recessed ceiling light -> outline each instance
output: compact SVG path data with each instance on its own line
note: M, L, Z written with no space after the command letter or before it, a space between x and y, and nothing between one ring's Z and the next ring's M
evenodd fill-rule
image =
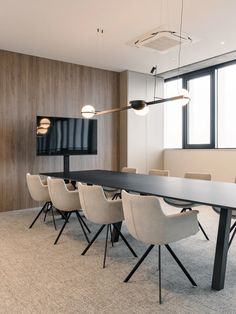
M220 44L223 45L226 43L223 41L221 41Z

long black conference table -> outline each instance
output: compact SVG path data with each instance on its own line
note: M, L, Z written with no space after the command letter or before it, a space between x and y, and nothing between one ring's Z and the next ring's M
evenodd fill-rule
M230 183L219 182L169 177L153 176L101 170L88 170L86 171L59 172L41 173L43 175L90 184L94 184L141 193L153 195L161 197L165 197L188 201L206 205L217 206L221 208L216 246L212 280L212 289L216 290L220 290L224 288L225 276L228 251L228 247L231 219L232 213L232 209L236 209L236 184Z

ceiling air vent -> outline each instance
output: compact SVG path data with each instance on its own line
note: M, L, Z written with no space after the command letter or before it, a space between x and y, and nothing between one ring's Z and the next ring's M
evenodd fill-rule
M165 30L155 29L137 38L129 43L133 46L140 48L140 47L144 47L155 50L162 53L166 53L167 52L171 49L179 45L181 39L181 44L188 44L192 43L193 39L187 34L185 33L181 33L181 36L177 31L171 30Z

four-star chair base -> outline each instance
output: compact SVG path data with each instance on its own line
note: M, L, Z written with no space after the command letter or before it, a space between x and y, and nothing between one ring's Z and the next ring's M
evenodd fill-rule
M90 234L91 232L87 225L81 216L78 210L74 210L76 211L71 211L67 213L65 212L64 211L65 217L65 221L54 243L55 246L57 244L60 237L66 225L69 221L69 219L71 215L73 212L75 213L80 224L81 228L83 232L87 242L90 243L89 239L85 230L85 227Z
M46 217L49 211L53 212L52 213L53 222L55 230L57 230L56 224L55 221L54 210L55 208L53 207L51 202L45 202L45 203L33 221L29 227L30 230L43 212L45 213L44 218L44 222L46 219Z
M105 268L106 260L107 250L108 234L110 229L110 234L111 232L111 224L103 224L97 232L93 238L90 242L89 244L82 253L81 255L85 255L88 250L95 241L99 235L103 230L106 226L107 227L106 234L105 246L103 262L103 268ZM135 257L137 257L136 253L134 251L119 229L117 228L115 224L112 224L113 226L119 234L122 239L133 255ZM111 237L112 245L113 247L113 238L111 233Z
M175 254L168 244L164 245L177 263L186 276L194 287L198 286L197 285L186 269ZM127 283L148 255L154 247L156 245L150 245L138 262L134 267L127 277L125 278L124 282ZM159 253L158 260L159 280L159 303L162 304L162 300L161 283L161 245L158 245L158 249Z

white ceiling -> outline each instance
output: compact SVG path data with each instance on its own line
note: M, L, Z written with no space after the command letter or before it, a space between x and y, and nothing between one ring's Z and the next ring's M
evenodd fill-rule
M138 36L165 24L179 31L181 0L4 0L0 0L0 49L18 52L95 67L117 71L130 70L148 73L153 65L158 65L158 72L163 72L177 67L177 57L178 49L173 50L166 54L162 54L142 48L131 47L127 43ZM185 0L184 7L183 31L200 40L188 46L182 46L181 65L185 65L231 51L236 49L236 0ZM96 32L97 28L105 29L103 35ZM224 40L224 45L220 44Z

